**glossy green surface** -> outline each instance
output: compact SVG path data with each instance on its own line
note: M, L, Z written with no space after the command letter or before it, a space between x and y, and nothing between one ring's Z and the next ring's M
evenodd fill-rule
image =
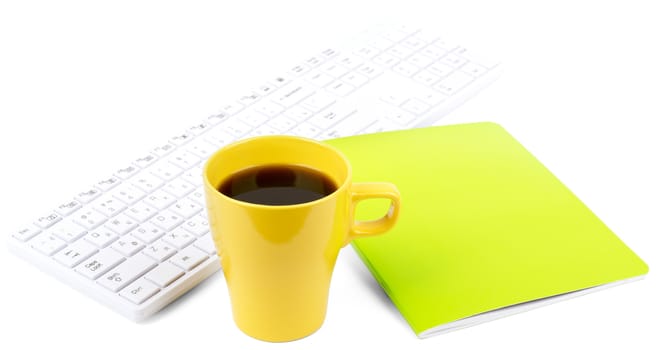
M636 255L560 181L499 125L490 122L408 130L336 139L327 142L346 153L353 167L354 181L372 180L393 182L398 188L403 200L403 208L396 226L387 235L354 241L353 246L416 333L463 318L499 308L646 274L648 266ZM374 217L380 214L380 206L360 205L357 214Z

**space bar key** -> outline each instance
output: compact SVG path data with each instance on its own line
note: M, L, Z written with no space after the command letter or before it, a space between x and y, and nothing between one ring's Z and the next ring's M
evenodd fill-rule
M315 93L315 89L309 85L297 82L293 82L285 86L276 92L270 97L272 102L274 102L288 108L294 105Z

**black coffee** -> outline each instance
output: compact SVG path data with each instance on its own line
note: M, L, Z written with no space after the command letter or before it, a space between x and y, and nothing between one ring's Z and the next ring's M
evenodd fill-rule
M221 184L218 189L222 193L234 199L255 204L272 205L293 205L313 201L329 195L337 189L335 183L325 175L311 168L293 165L269 165L246 169L234 174Z

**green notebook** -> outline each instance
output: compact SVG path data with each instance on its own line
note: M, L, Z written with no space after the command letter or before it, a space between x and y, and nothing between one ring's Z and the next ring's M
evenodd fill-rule
M356 136L326 141L344 152L353 165L354 181L388 181L396 184L402 195L400 219L392 231L380 236L355 240L353 246L390 298L418 336L423 337L475 324L564 299L640 278L648 272L648 266L631 250L563 184L504 129L494 123L474 123ZM357 215L372 218L381 215L386 207L361 203Z

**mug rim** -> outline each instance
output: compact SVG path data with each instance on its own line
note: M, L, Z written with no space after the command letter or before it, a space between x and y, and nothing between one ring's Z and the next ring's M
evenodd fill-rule
M329 200L336 196L347 187L347 184L351 183L352 171L351 165L345 155L335 147L325 143L312 139L304 137L288 135L267 135L263 136L257 136L243 139L229 144L219 149L206 159L202 174L204 185L208 188L212 188L214 193L234 204L248 207L271 210L282 210L296 208L301 208L316 205ZM208 171L209 165L215 158L220 156L221 153L229 151L246 143L257 142L263 140L271 140L274 139L291 141L300 141L312 144L336 154L343 162L346 168L346 175L344 179L332 193L315 200L301 203L284 205L270 205L253 203L235 199L226 195L210 184L208 177Z

